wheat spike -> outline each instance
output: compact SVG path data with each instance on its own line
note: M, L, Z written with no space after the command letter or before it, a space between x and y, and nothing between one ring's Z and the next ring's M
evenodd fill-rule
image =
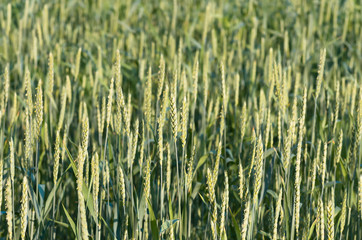
M150 186L151 188L150 182L151 178L150 180L151 174L151 165L150 167L151 161L151 157L148 157L146 163L145 173L145 177L143 178L145 178L144 189L145 198L148 199L150 198Z
M42 83L41 78L38 83L37 91L36 96L36 136L39 137L40 137L41 124L42 124L43 120L43 107L44 109L43 102L43 98Z
M282 192L282 190L281 188L279 194L276 207L274 223L273 232L273 240L276 240L278 236L278 221L279 215L281 211Z
M165 62L162 54L161 53L159 68L158 77L158 81L157 96L157 100L159 100L161 96L164 83L165 75Z
M27 103L27 107L29 110L29 115L32 116L33 110L33 104L32 93L31 80L30 73L28 69L26 69L25 72L25 80L24 82L25 86Z
M66 82L65 86L67 95L67 98L69 105L72 101L72 85L69 75L67 75L66 78Z
M347 206L347 191L345 191L343 199L342 207L341 212L340 229L340 233L343 234L343 232L345 225L346 218Z
M75 63L74 78L77 79L78 79L79 72L80 68L81 54L82 50L83 49L79 48L76 55Z
M126 196L125 181L123 171L121 167L119 167L119 178L120 192L121 200L124 206L126 205Z
M211 227L213 239L216 240L217 238L217 226L216 228L217 220L217 206L216 202L212 205L214 206L213 209L213 213L211 219L212 217L211 222Z
M252 141L251 141L253 144L253 149L251 161L250 167L248 175L249 180L251 177L252 172L254 169L255 162L254 164L257 147L258 145L257 146L257 141L255 131L253 128L252 135Z
M295 223L296 235L298 239L299 236L299 232L300 212L300 196L301 172L300 174L301 168L301 163L302 145L303 137L304 125L306 110L306 91L304 92L303 103L303 107L301 115L299 122L299 136L297 150L296 162L295 173L295 194L294 199L295 199L294 203Z
M203 80L204 98L204 106L206 109L207 103L209 92L209 77L208 79L209 63L210 51L208 50L205 55L203 67Z
M338 139L337 152L336 150L335 160L334 164L335 164L339 163L341 156L343 141L343 131L341 128L340 134Z
M5 68L4 77L4 111L5 111L8 101L9 97L10 83L9 66L9 64L7 64Z
M198 55L199 55L198 51L197 51L194 58L194 62L192 74L193 84L193 103L195 107L197 99L198 91L198 74L199 68Z
M7 18L5 32L8 37L11 29L12 11L12 7L10 2L7 6Z
M84 153L83 153L85 156L88 148L89 136L89 121L87 116L86 115L83 119L82 124L82 149Z
M144 108L147 125L150 125L151 123L151 118L152 112L151 108L152 104L152 69L153 68L149 67L147 80L146 82L145 95L145 99Z
M115 118L116 124L116 133L119 135L121 133L122 115L125 120L127 116L123 115L127 113L127 109L125 109L125 104L123 92L121 85L121 76L119 71L121 71L117 69L121 67L117 65L119 64L115 64L119 67L116 67L116 99L117 107L116 120ZM117 55L118 57L118 52Z
M98 132L101 133L103 132L102 125L102 118L100 108L98 100L96 105L97 117L97 122Z
M93 187L92 191L93 195L93 200L94 208L96 216L98 216L98 203L99 187L100 183L99 168L99 157L97 151L93 156L91 162L91 167L92 171L91 171L93 182Z
M214 187L216 183L217 182L219 169L221 154L222 149L222 145L221 141L219 141L218 146L216 158L214 168L212 175L212 181Z
M54 161L53 178L54 185L55 187L57 182L58 176L59 163L60 157L60 134L58 130L56 133L55 151L54 156Z
M316 178L317 172L317 167L319 163L320 153L321 145L321 141L319 140L318 139L317 146L316 156L313 162L312 176L311 183L312 181L311 192L313 192L314 191Z
M6 182L6 191L5 195L6 205L6 218L8 226L8 239L11 240L13 239L13 210L12 191L12 186L10 177L9 177Z
M79 206L81 223L81 235L83 240L88 238L88 230L87 225L86 212L84 198L82 191L83 183L84 179L83 178L84 165L85 161L84 149L80 146L79 145L78 162L78 166L77 185L77 189Z
M185 148L187 135L187 129L189 117L189 111L188 107L189 105L188 101L186 97L184 97L184 98L181 111L181 139L182 147Z
M65 115L65 112L67 104L66 105L67 97L66 88L64 87L62 88L61 99L61 108L59 116L58 125L58 131L60 131L62 129Z
M25 175L23 178L22 194L21 205L21 239L24 240L26 232L28 219L28 198L29 200L28 193L28 183L27 178Z
M323 83L324 68L326 56L326 50L325 48L320 51L320 59L318 69L318 73L316 86L316 90L315 95L317 99L320 93L321 87L322 81Z
M12 137L9 144L10 148L10 154L9 158L10 168L10 177L12 182L14 183L15 171L15 158L14 143Z
M108 98L107 106L106 121L107 127L108 129L109 125L111 117L111 112L113 99L114 83L114 78L112 78L111 81L109 93Z
M244 217L241 228L241 234L242 238L240 239L244 240L246 239L247 231L249 222L250 206L250 201L248 201L245 206L244 213Z
M227 189L225 189L225 190L222 196L223 196L222 199L221 216L220 219L220 237L223 237L225 230L225 217L227 208L228 194ZM225 183L227 183L227 174L225 173L226 178Z
M213 180L213 176L209 168L207 170L207 181L208 197L209 199L211 204L214 203L215 199L215 192Z
M319 199L318 204L317 217L318 215L317 230L317 238L321 237L319 238L323 240L324 240L324 215L323 200L321 199Z
M158 144L159 150L158 150L161 166L163 162L163 129L165 121L168 95L168 86L166 83L165 89L163 93L163 96L161 106L160 114L158 120Z
M176 96L176 90L177 76L177 72L175 71L174 75L174 79L172 83L170 91L171 91L170 98L170 115L171 120L172 132L174 139L175 143L177 141L178 125L177 119L177 115Z
M48 63L48 67L47 84L47 93L52 97L54 85L54 63L53 54L51 53L49 53Z
M263 145L262 140L260 135L259 137L257 146L256 167L256 171L254 177L254 187L253 202L255 205L257 204L258 196L261 186L261 182L263 173L263 156L264 154L263 149Z
M243 169L241 163L239 163L239 196L241 201L243 200L244 192L244 176Z
M327 215L328 223L327 221L328 231L328 240L333 240L334 238L334 207L333 196L328 202L327 211Z

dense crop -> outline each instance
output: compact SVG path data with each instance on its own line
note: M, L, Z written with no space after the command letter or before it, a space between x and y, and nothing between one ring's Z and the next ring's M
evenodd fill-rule
M362 59L362 4L355 0L225 1L157 0L153 1L69 0L1 0L0 8L0 239L274 239L362 239L362 173L361 169L362 101L361 75Z

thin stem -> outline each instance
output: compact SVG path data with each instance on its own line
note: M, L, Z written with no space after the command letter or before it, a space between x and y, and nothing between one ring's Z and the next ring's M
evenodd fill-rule
M189 205L189 215L188 230L188 239L190 239L191 225L191 215L192 203L190 200Z

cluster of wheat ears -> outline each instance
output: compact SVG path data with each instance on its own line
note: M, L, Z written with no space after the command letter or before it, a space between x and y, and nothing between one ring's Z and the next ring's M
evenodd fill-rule
M2 0L0 7L0 239L233 239L362 239L362 173L361 169L362 101L362 3L356 0L224 1L169 1L55 0L51 1L25 0Z

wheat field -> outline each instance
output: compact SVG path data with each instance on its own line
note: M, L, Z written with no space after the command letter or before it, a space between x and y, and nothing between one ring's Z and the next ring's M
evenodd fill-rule
M1 0L0 7L0 240L25 239L181 239L249 239L329 239L362 239L362 147L362 2L357 0L252 0L248 1L160 0L49 0Z

